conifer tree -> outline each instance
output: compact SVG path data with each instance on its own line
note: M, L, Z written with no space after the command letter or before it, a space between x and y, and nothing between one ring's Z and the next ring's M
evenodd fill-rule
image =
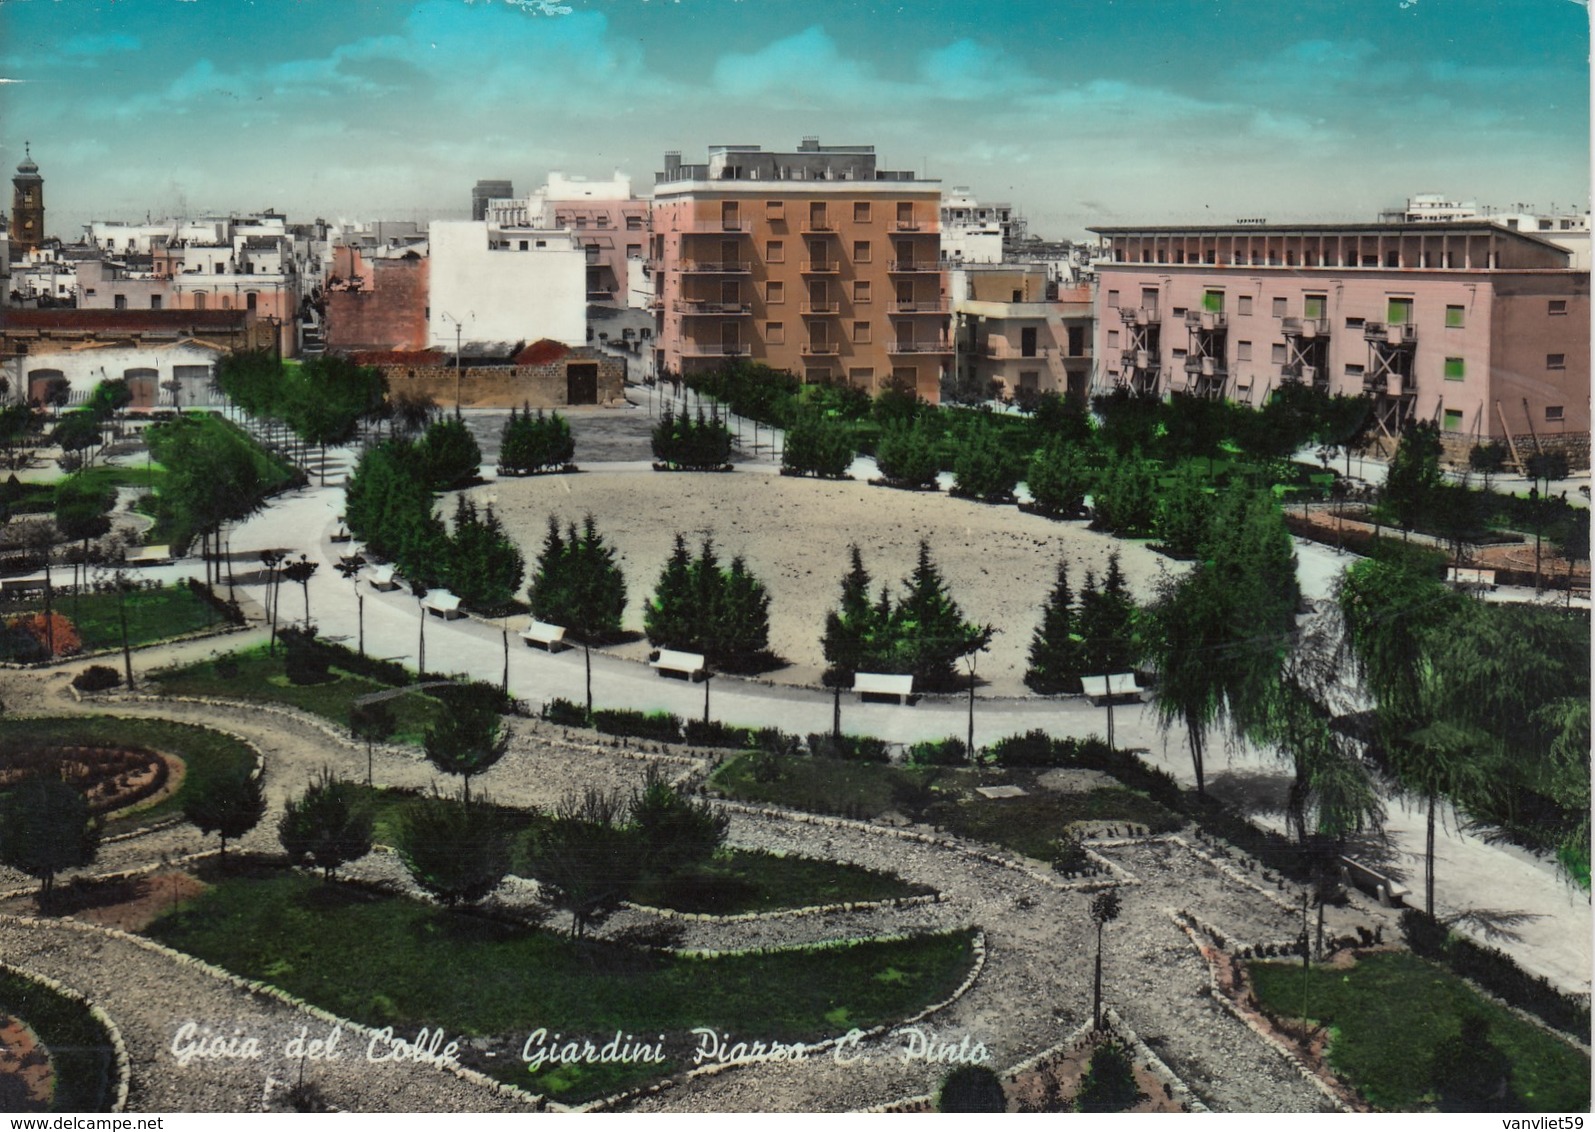
M1060 559L1056 581L1043 610L1041 622L1034 632L1029 652L1029 666L1024 678L1027 687L1040 694L1051 695L1080 691L1083 657L1082 643L1074 637L1075 616L1066 560Z
M916 680L916 686L925 690L944 690L956 685L955 661L989 643L989 632L964 621L961 610L949 594L939 570L931 559L928 544L922 539L915 568L909 579L905 580L905 592L894 613L894 631L900 635L904 655Z
M863 669L876 633L880 628L869 594L871 579L863 564L860 548L855 543L849 547L850 567L842 582L842 593L838 608L828 613L822 640L822 650L828 666L822 680L833 689L833 734L840 735L840 692L845 687L850 687L856 674Z

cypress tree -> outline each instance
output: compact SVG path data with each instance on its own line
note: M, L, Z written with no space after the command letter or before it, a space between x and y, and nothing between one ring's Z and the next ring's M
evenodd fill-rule
M1050 695L1080 691L1083 657L1081 642L1074 637L1075 615L1069 582L1067 561L1060 559L1056 581L1043 610L1041 622L1034 632L1029 652L1029 666L1024 678L1026 686L1037 693Z

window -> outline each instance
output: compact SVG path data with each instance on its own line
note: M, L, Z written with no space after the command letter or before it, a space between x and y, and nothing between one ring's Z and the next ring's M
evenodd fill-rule
M194 309L199 310L205 310L207 307L207 295L203 292L199 292L194 294Z
M1559 405L1545 407L1545 420L1549 422L1557 422L1563 420L1563 406Z
M855 241L853 247L853 257L855 261L861 263L870 262L871 258L871 246L869 241Z
M547 240L535 240L535 248L547 248Z
M601 228L609 226L609 218L607 214L601 214L596 217L596 225Z
M1565 355L1560 353L1547 354L1546 367L1549 370L1560 370L1565 369Z
M1287 360L1286 346L1282 343L1274 343L1271 347L1271 364L1285 364Z
M1445 327L1450 328L1461 328L1465 325L1464 318L1464 307L1459 305L1447 305L1445 316Z
M1362 377L1365 371L1365 367L1360 364L1348 363L1345 367L1345 372L1348 377Z
M874 375L873 367L853 367L848 369L848 378L851 384L868 388L873 382Z
M1120 348L1120 331L1116 330L1109 330L1107 333L1107 345L1110 350L1114 350Z
M1464 377L1464 360L1459 357L1447 357L1444 361L1444 379L1450 381L1462 381Z
M1203 294L1203 312L1220 313L1224 311L1224 292L1219 290L1208 290Z
M782 241L777 240L767 241L765 260L770 263L779 263L784 261L784 250Z
M852 330L852 342L859 344L868 344L871 340L871 324L866 321L858 321L853 323Z
M765 298L767 304L780 304L784 302L784 282L774 280L767 282Z
M1319 321L1325 317L1325 312L1327 296L1322 294L1308 294L1303 297L1303 318Z
M780 322L767 322L765 329L765 339L768 344L784 344L784 325Z
M870 202L855 202L853 206L853 219L855 223L866 223L870 222L871 216L871 207Z
M1271 313L1273 318L1282 318L1286 316L1287 312L1287 299L1284 297L1274 297L1271 303Z
M1253 297L1249 295L1242 295L1237 297L1237 315L1248 316L1253 313Z
M158 310L162 309L162 296L158 294L152 294L150 297L150 310Z
M1453 409L1445 409L1443 419L1443 431L1450 432L1461 432L1463 425L1463 411Z
M113 304L115 310L123 310L127 309L127 297L123 294L118 294L114 296Z
M1392 325L1406 325L1411 322L1413 302L1412 298L1400 297L1393 297L1388 300L1387 307L1387 322Z
M1559 299L1548 300L1548 315L1553 316L1561 316L1567 314L1567 301Z
M643 229L643 217L636 215L628 215L626 218L626 227L628 231L639 231Z
M1118 308L1120 304L1120 294L1118 290L1108 290L1107 295L1106 306L1110 308Z
M853 301L856 304L871 302L871 282L867 280L855 280L853 286Z
M767 219L777 220L784 218L784 202L777 200L767 200L765 205Z
M641 258L642 249L640 244L626 244L626 257L629 259L636 259Z
M1346 320L1346 328L1350 330L1359 330L1363 329L1366 320L1362 317L1348 317Z
M519 250L524 251L529 250L529 240L521 240L519 243Z
M822 384L830 382L831 374L829 367L806 367L804 373L804 379L806 383L814 384L818 383Z
M1243 340L1237 342L1236 361L1248 361L1252 360L1252 342Z
M1174 360L1178 361L1186 357L1187 353L1186 349L1182 347L1176 347L1171 350L1171 355Z

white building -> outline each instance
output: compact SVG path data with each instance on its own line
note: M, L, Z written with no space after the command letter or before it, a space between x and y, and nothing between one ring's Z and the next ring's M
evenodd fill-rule
M53 378L65 378L70 385L69 406L85 402L99 382L125 379L134 398L129 408L139 410L162 406L203 407L222 404L222 397L212 384L217 361L226 351L223 347L197 339L181 339L166 343L136 345L117 343L98 345L75 344L68 348L29 353L9 360L13 369L11 387L18 396L33 395Z
M429 231L430 257L428 339L435 347L453 350L457 343L534 341L545 338L573 346L586 343L586 288L587 254L569 231L527 227L493 229L484 221L433 221Z

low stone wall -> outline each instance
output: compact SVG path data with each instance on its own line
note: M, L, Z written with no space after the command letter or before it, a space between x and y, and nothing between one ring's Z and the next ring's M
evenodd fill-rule
M1569 432L1565 433L1515 434L1510 438L1520 456L1525 460L1538 452L1563 452L1567 457L1569 469L1574 471L1591 469L1591 441L1589 432ZM1468 465L1470 452L1476 444L1485 442L1493 438L1459 433L1441 433L1442 461L1451 466L1465 469Z

